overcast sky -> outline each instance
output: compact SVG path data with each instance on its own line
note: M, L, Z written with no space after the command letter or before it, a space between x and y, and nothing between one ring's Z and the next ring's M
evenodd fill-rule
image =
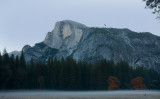
M151 10L145 8L145 3L141 0L0 0L0 51L3 51L4 47L9 52L16 50L21 50L24 45L28 44L32 46L36 43L43 41L47 32L52 31L54 27L56 21L66 20L71 20L79 22L91 27L97 26L98 27L104 27L104 23L108 27L119 28L128 28L134 31L139 32L150 32L156 35L160 35L160 21L156 20L156 16L151 13Z

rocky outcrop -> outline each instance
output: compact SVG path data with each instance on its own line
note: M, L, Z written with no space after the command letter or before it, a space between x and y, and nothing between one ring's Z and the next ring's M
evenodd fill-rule
M13 51L9 53L9 57L10 56L13 54L16 59L16 56L20 56L21 52L22 51Z
M36 62L40 61L45 63L45 61L46 63L49 57L54 57L58 52L58 50L50 47L45 44L42 42L40 43L35 44L33 47L32 47L28 45L24 46L22 50L23 50L25 58L27 63L29 63L32 58L35 62ZM20 57L20 52L19 55Z
M81 38L83 33L83 29L87 28L86 27L85 25L72 21L68 20L63 20L65 21L61 21L57 22L53 31L48 33L46 36L45 40L44 41L45 44L51 47L59 50L59 52L57 56L57 58L61 58L62 56L65 57L69 56L77 47L78 44Z
M60 21L56 23L54 30L51 32L47 33L46 37L44 41L35 45L35 46L31 47L28 45L23 48L26 60L28 61L32 58L37 61L41 61L46 62L49 56L55 58L59 59L69 57L71 57L77 61L81 61L90 62L92 63L102 59L110 60L114 60L114 62L117 62L121 60L127 61L132 67L141 66L148 68L153 68L158 71L160 71L160 37L154 35L150 33L139 33L132 31L128 29L103 28L97 28L87 27L84 25L73 21L67 20L63 20L65 21Z
M23 52L25 52L30 48L32 47L30 45L26 45L22 48Z

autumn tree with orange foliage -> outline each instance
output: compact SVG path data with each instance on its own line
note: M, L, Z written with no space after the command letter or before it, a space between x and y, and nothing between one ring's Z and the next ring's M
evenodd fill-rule
M120 89L120 82L118 78L114 76L110 76L108 79L108 83L109 87L108 85L108 90L115 90Z
M143 78L141 77L138 77L134 78L131 80L132 88L138 90L139 89L140 90L148 88L144 85L146 84L143 84Z

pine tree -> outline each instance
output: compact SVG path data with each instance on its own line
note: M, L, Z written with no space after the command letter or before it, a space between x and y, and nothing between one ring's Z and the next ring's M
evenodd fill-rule
M4 48L3 52L2 56L3 55L7 54L7 52L6 48Z
M0 68L2 64L2 60L1 51L0 53Z
M3 62L4 66L6 64L8 64L9 60L9 56L5 48L4 47L3 54Z
M30 61L30 66L34 66L34 61L32 57Z
M15 67L18 68L19 68L19 56L17 54L15 62Z
M20 61L20 67L24 69L25 67L26 69L26 64L23 51L21 52Z
M15 70L16 66L15 68L15 64L14 55L12 54L9 58L9 63L11 67L12 70Z
M0 88L5 89L10 87L8 86L10 82L9 81L12 76L12 72L10 68L10 64L9 60L10 62L8 54L6 50L7 49L4 49L2 59L2 66L0 68Z

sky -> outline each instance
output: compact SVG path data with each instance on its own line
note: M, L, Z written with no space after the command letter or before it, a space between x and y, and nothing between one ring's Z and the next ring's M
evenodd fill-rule
M28 44L32 46L35 44L44 40L47 32L54 30L54 26L57 21L67 20L71 20L79 22L84 24L90 27L104 27L105 23L107 27L120 28L127 28L137 32L150 32L156 35L160 36L160 21L156 19L156 15L152 14L152 10L145 9L145 3L141 0L0 0L0 51L3 52L3 49L6 48L8 52L15 51L15 50L20 51L24 45Z

